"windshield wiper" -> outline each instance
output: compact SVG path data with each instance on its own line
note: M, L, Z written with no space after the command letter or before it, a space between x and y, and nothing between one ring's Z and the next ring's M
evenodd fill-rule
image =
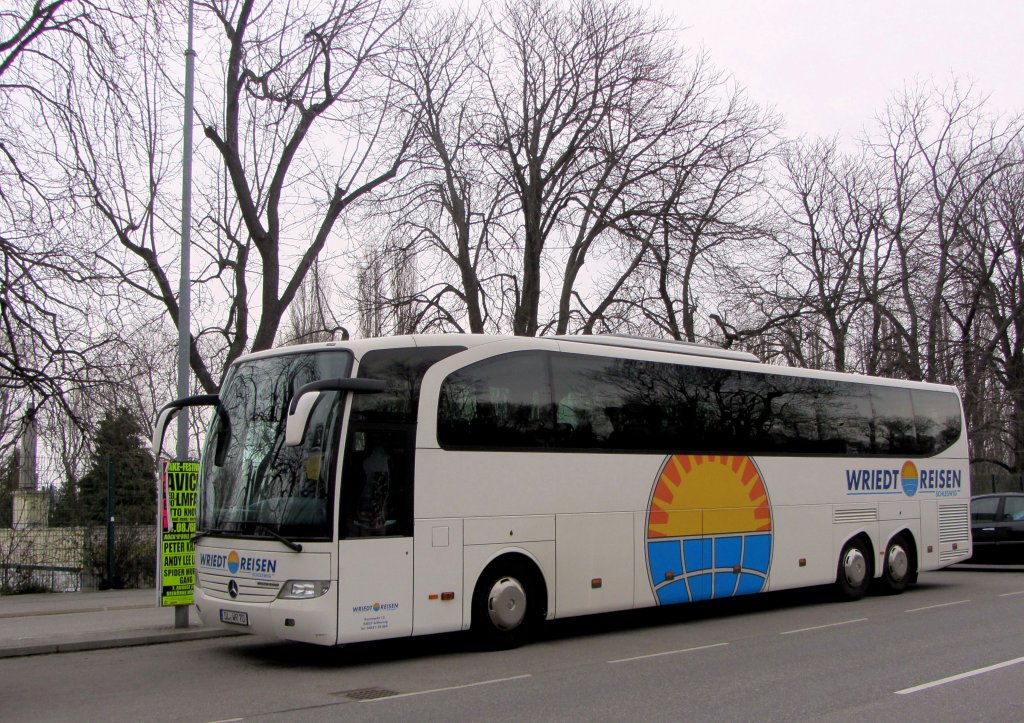
M189 539L193 544L202 537L222 537L226 535L225 530L213 529L209 530L199 530Z
M255 528L254 533L264 532L275 539L279 541L297 553L303 551L303 546L299 543L291 540L281 535L267 526L265 525L260 525Z

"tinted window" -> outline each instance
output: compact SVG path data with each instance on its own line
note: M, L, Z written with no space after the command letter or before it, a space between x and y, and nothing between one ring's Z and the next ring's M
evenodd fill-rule
M553 445L554 418L546 354L539 352L523 352L496 357L468 367L449 376L444 382L441 393L438 432L439 439L443 445L474 447L512 448L544 447Z
M902 455L915 452L917 447L910 390L904 388L881 386L873 386L871 395L874 414L874 423L872 429L873 452L883 455Z
M358 375L360 377L387 381L387 389L380 393L354 395L351 416L353 421L376 421L398 423L415 423L421 382L428 368L438 361L464 349L463 347L434 347L412 348L401 348L372 351L365 354L361 360Z
M1024 496L1007 496L1004 500L1003 521L1019 521L1024 520Z
M999 501L999 497L983 497L971 500L971 519L975 522L994 522L996 517Z
M387 381L387 388L381 393L354 395L342 474L340 532L343 538L375 536L412 536L413 530L414 436L419 395L423 376L432 364L463 349L463 347L404 347L368 352L361 358L359 370L360 377Z
M568 357L557 356L552 359L554 385L555 415L556 428L565 446L586 448L610 445L615 428L612 419L625 404L629 395L614 367L602 359L585 357L571 363Z
M960 436L961 410L957 398L951 394L935 391L914 389L911 393L914 412L914 419L920 454L931 454L950 446Z
M443 446L467 448L544 448L711 453L846 455L861 454L900 456L934 453L949 446L960 436L960 409L954 394L923 391L915 414L917 399L905 388L624 359L541 352L522 352L487 360L451 375L442 386L438 437Z
M391 425L350 426L342 477L340 531L342 538L378 536L411 536L413 532L413 511L414 451L412 429Z
M827 380L819 380L818 384L827 391L822 396L817 407L821 438L828 448L834 449L838 454L870 454L875 451L872 443L874 426L871 399L871 386L864 384L853 384Z

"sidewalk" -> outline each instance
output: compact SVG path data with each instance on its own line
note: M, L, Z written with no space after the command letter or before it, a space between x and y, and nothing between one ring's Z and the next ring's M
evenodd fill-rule
M114 590L98 592L37 594L0 596L0 658L191 640L232 635L232 631L203 627L194 606L189 609L189 628L175 628L175 609L156 607L156 592L152 589L139 590Z

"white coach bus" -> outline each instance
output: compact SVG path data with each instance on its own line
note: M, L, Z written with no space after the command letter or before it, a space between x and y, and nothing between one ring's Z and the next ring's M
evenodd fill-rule
M216 406L201 461L195 602L204 623L325 645L473 628L496 645L519 643L541 620L833 583L843 598L860 599L872 582L889 592L900 592L919 574L970 557L968 442L960 400L954 387L764 365L752 355L690 344L611 336L525 338L472 335L426 335L297 346L247 355L230 366L219 395L181 399L164 407L153 442L159 452L166 425L182 406Z

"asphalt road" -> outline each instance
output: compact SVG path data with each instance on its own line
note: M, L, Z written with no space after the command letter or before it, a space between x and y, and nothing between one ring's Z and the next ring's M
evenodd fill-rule
M832 603L819 591L786 592L720 602L559 621L545 626L538 642L510 652L479 652L466 635L444 635L331 649L245 637L0 660L0 720L95 720L212 721L234 719L307 721L330 720L503 720L846 721L885 720L921 721L1024 720L1024 567L984 568L961 567L922 575L920 583L900 596L870 596L856 603Z

